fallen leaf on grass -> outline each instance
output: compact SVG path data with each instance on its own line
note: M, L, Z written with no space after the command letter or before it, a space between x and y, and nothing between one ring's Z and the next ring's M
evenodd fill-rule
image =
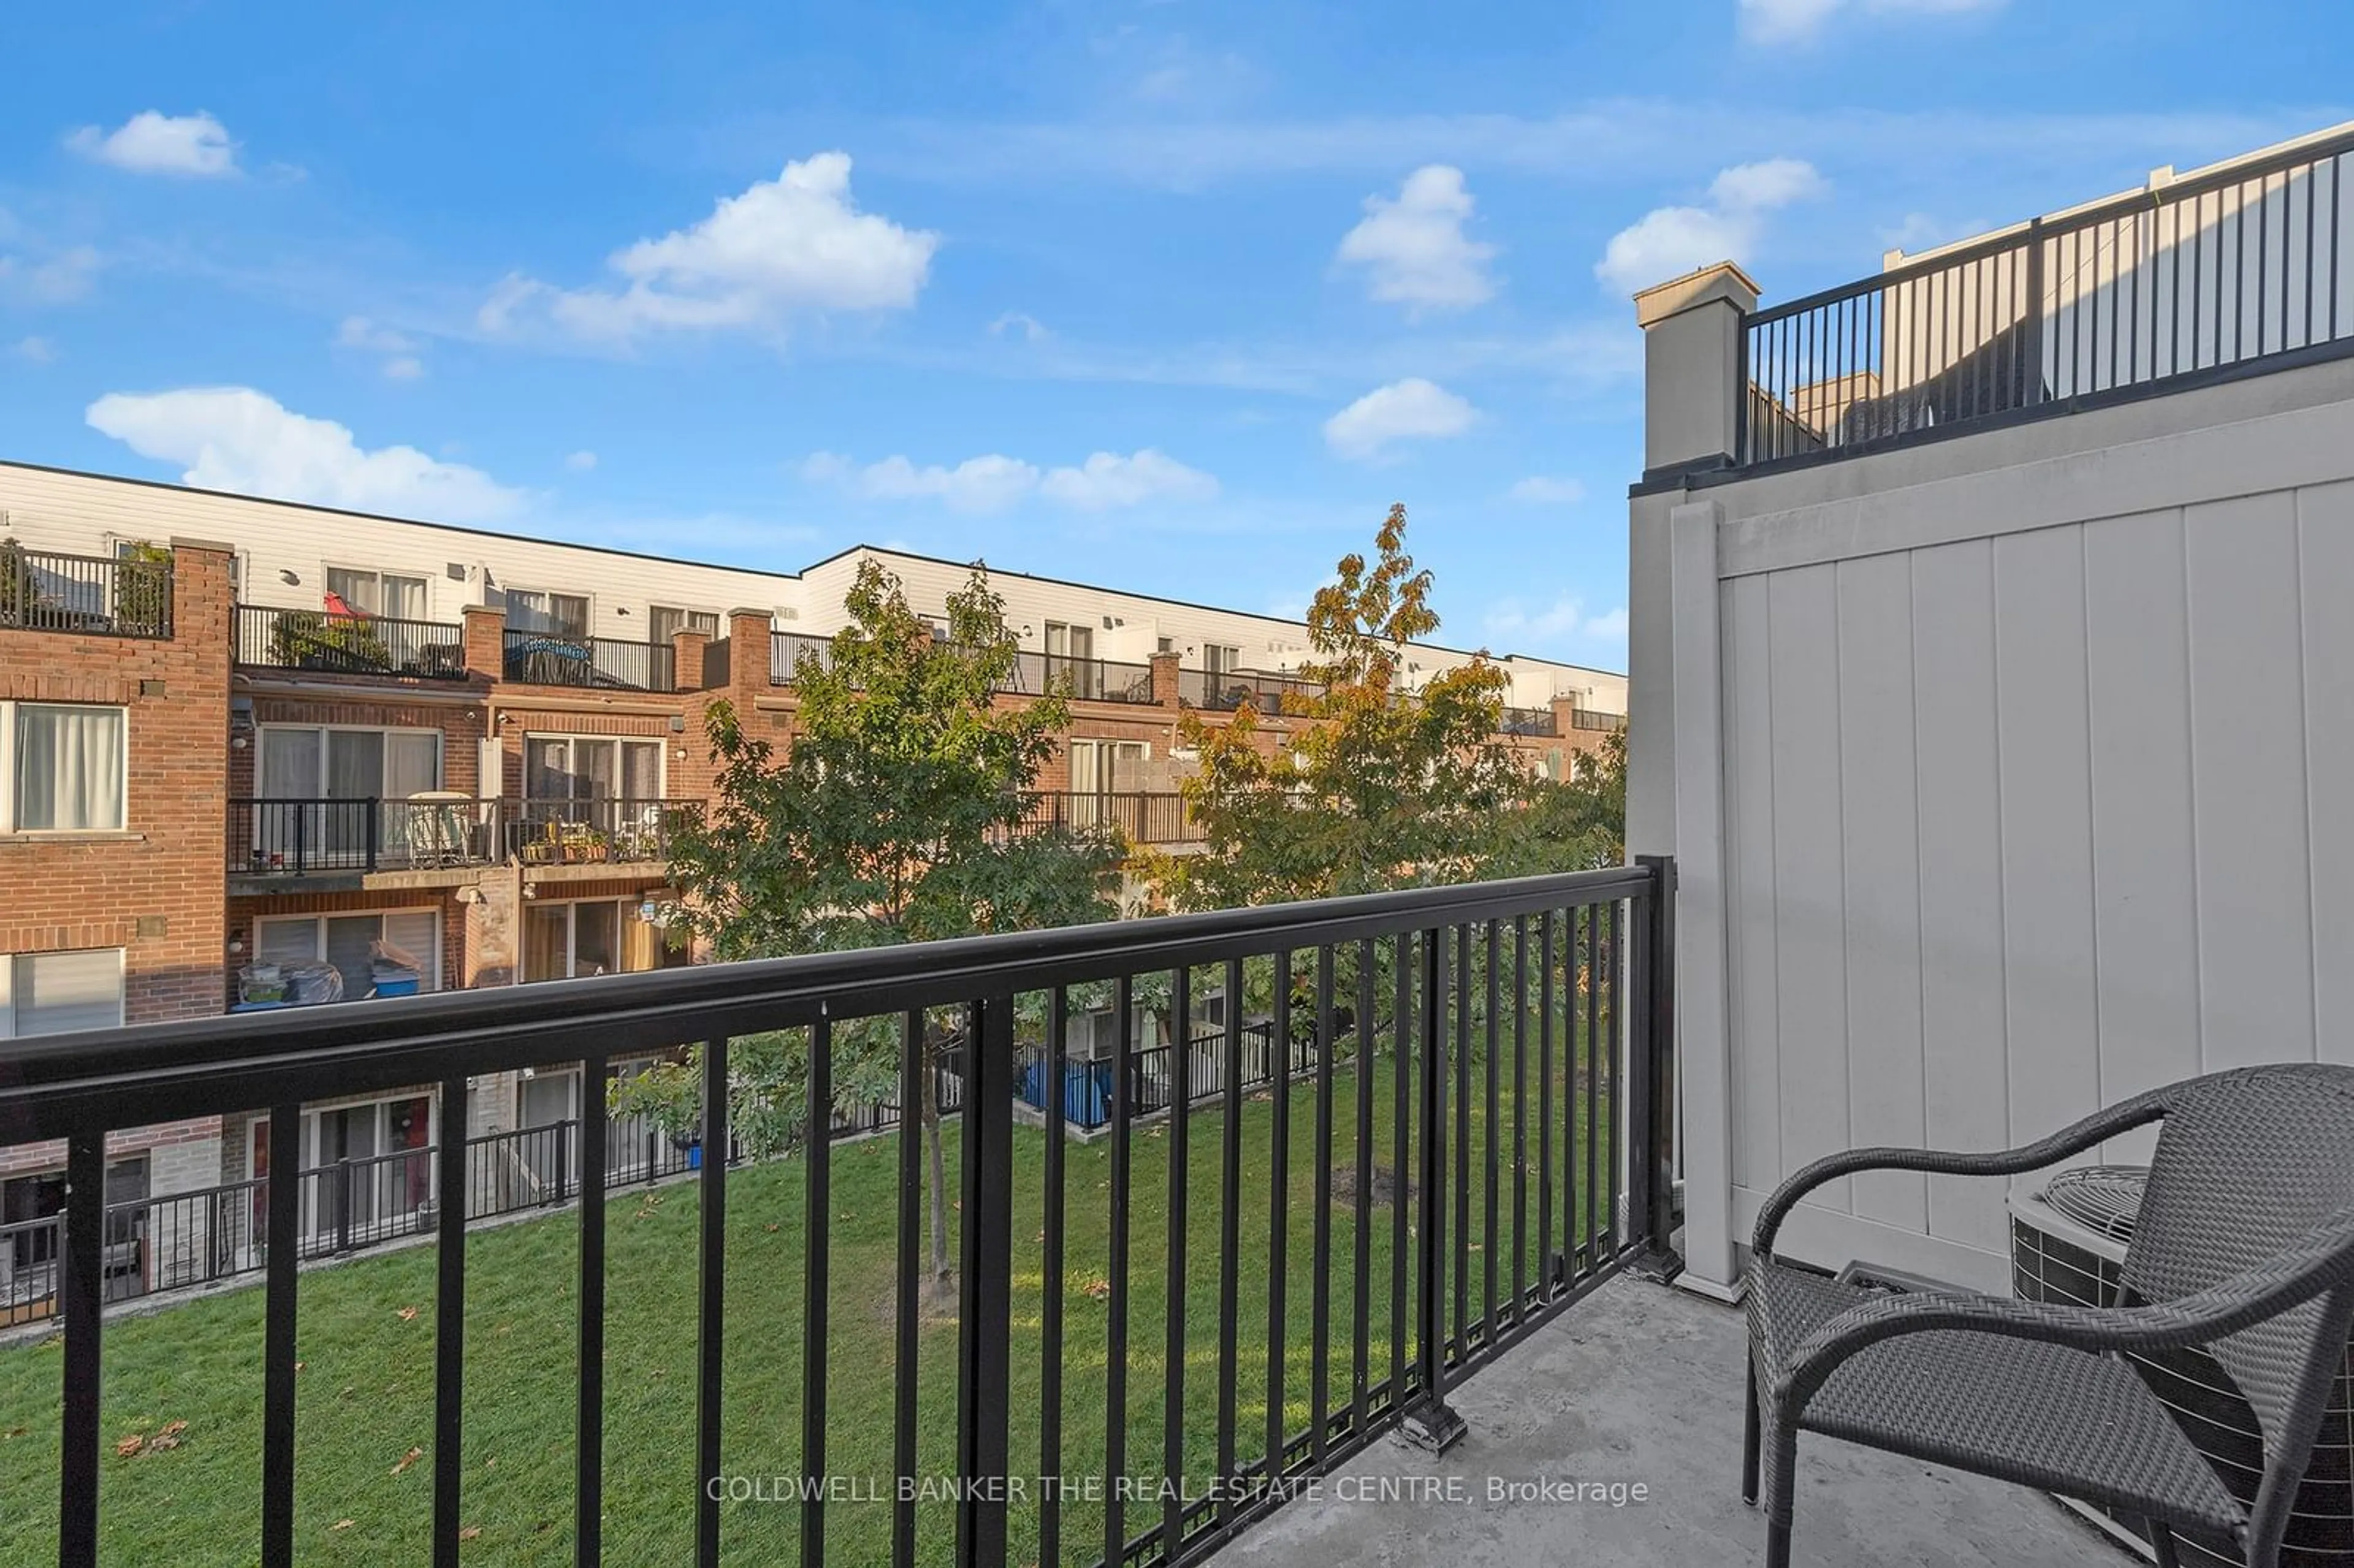
M1082 1285L1081 1290L1093 1300L1106 1300L1111 1292L1111 1285L1108 1280L1098 1277L1090 1278Z
M165 1424L148 1442L147 1448L150 1453L175 1448L181 1445L188 1424L184 1420L175 1420Z
M418 1307L411 1305L403 1307L398 1309L397 1315L402 1321L411 1321L417 1318L419 1310Z
M334 1522L330 1527L331 1531L340 1531L353 1527L355 1523L355 1520L345 1518Z
M143 1451L146 1440L143 1435L133 1434L122 1438L114 1446L114 1453L119 1457L133 1457Z
M421 1447L413 1446L391 1469L389 1475L399 1476L414 1465L422 1455Z
M5 1432L0 1432L0 1440L8 1440L27 1436L28 1429L24 1426L20 1425L6 1429Z
M461 1529L459 1532L459 1538L461 1542L472 1541L480 1537L482 1531L481 1527L467 1526Z

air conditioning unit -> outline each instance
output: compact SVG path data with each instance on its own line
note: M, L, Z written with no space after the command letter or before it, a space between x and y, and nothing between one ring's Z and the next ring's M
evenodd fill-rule
M2147 1174L2143 1167L2097 1166L2064 1171L2040 1192L2015 1191L2009 1201L2014 1293L2024 1300L2106 1308L2119 1303L2121 1272ZM2201 1349L2187 1348L2128 1355L2128 1360L2244 1506L2253 1504L2262 1468L2261 1441L2253 1414L2220 1365ZM2348 1380L2340 1379L2285 1538L2284 1558L2309 1568L2354 1568L2354 1519L2349 1518L2346 1480L2354 1459L2354 1414L2349 1406ZM2137 1523L2126 1515L2061 1499L2145 1559L2152 1557ZM2178 1536L2178 1555L2186 1568L2240 1568L2239 1563Z

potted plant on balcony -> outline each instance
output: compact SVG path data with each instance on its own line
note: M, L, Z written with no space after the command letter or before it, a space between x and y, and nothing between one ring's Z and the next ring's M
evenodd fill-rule
M173 554L169 548L142 541L122 546L116 567L114 615L119 627L124 630L159 636L170 625Z
M381 670L389 667L389 652L373 626L366 619L335 617L310 611L288 611L278 618L270 631L271 662L281 667L319 670Z
M44 607L47 602L39 588L28 556L16 537L0 538L0 625L26 624L33 612Z

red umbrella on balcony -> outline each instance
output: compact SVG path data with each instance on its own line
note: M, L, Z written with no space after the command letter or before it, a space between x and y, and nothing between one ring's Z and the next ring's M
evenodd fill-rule
M361 619L360 613L353 609L342 596L331 590L323 595L324 610L329 619Z

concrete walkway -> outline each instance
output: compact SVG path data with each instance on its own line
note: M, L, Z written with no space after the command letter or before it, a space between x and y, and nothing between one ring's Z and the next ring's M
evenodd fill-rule
M1321 1495L1299 1498L1217 1555L1222 1567L1309 1563L1329 1568L1575 1564L1576 1568L1672 1568L1763 1562L1764 1520L1738 1499L1744 1329L1740 1312L1669 1287L1625 1277L1607 1285L1452 1393L1471 1435L1440 1458L1386 1437L1328 1483ZM2043 1495L1814 1436L1801 1436L1794 1548L1796 1568L2130 1568L2133 1559ZM1490 1479L1557 1483L1550 1496L1490 1501ZM1604 1495L1569 1499L1558 1483L1602 1483Z

